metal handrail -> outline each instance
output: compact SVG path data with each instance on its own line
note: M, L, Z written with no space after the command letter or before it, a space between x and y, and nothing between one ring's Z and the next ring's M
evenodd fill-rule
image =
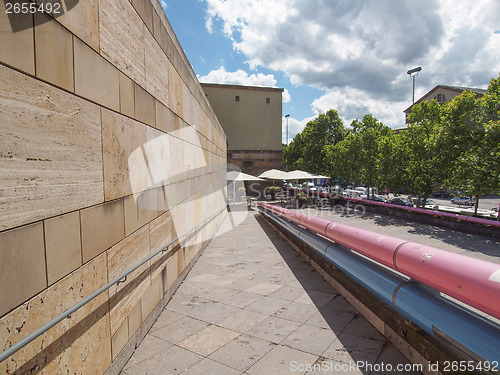
M160 253L167 251L169 247L191 232L196 230L203 225L227 209L225 207L210 217L190 229L149 256L102 287L78 303L47 323L13 345L1 353L0 354L0 363L31 342L57 324L69 316L92 300L114 285L125 281L128 275L153 258Z

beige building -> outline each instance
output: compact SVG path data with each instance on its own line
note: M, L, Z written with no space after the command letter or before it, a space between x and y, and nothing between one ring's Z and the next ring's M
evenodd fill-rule
M283 88L277 88L231 85L201 83L203 88L222 126L227 137L228 162L239 166L243 172L255 175L272 168L282 169L282 96Z
M465 87L450 86L442 85L438 85L431 90L413 104L418 104L422 102L427 100L431 100L435 99L438 103L442 104L451 100L465 91L471 91L475 93L477 98L483 96L486 91L485 89ZM404 110L406 117L405 123L407 123L408 114L411 112L413 105ZM400 127L397 129L401 130Z

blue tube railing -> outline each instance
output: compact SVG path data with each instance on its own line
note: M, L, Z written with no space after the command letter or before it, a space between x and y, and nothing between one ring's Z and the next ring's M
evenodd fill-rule
M260 212L274 222L295 238L317 251L322 257L356 281L372 294L379 298L383 302L394 307L397 311L410 320L430 335L449 347L453 348L457 354L471 360L487 363L494 372L500 368L500 325L442 296L439 292L419 283L410 280L394 272L331 241L276 215L263 207L259 207Z

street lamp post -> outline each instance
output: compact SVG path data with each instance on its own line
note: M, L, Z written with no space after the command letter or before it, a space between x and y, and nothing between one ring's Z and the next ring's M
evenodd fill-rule
M286 134L286 144L288 147L288 119L290 115L291 114L287 114L286 116L285 114L286 121L287 119ZM288 171L288 165L285 166L286 171Z
M418 74L422 69L421 67L417 67L407 71L407 74L411 77L413 78L413 91L412 100L412 104L414 104L415 90L415 78Z
M287 114L286 116L285 114L286 121L287 119L286 135L286 144L288 147L288 119L290 115L291 114Z

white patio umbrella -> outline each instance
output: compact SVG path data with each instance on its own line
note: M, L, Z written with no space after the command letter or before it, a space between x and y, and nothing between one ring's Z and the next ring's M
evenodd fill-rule
M286 175L287 177L287 172L275 169L271 169L264 172L259 175L260 178L274 179L278 179L280 180L285 179Z
M262 181L262 178L257 177L244 173L240 171L232 170L234 171L227 172L227 180L230 181Z
M284 179L295 180L298 182L298 180L308 180L319 179L328 178L327 176L317 175L319 174L314 174L304 171L299 170L295 170L287 173L287 177Z
M315 178L311 173L299 170L293 170L295 171L288 172L286 178L284 179L295 180L311 179Z
M282 180L286 179L287 174L288 173L283 171L275 169L271 169L264 172L259 175L260 178L270 179L273 180L273 187L274 185L274 180Z
M227 180L230 181L233 186L233 199L237 198L236 197L236 182L239 181L262 181L262 179L242 172L241 171L233 170L234 171L227 172Z

